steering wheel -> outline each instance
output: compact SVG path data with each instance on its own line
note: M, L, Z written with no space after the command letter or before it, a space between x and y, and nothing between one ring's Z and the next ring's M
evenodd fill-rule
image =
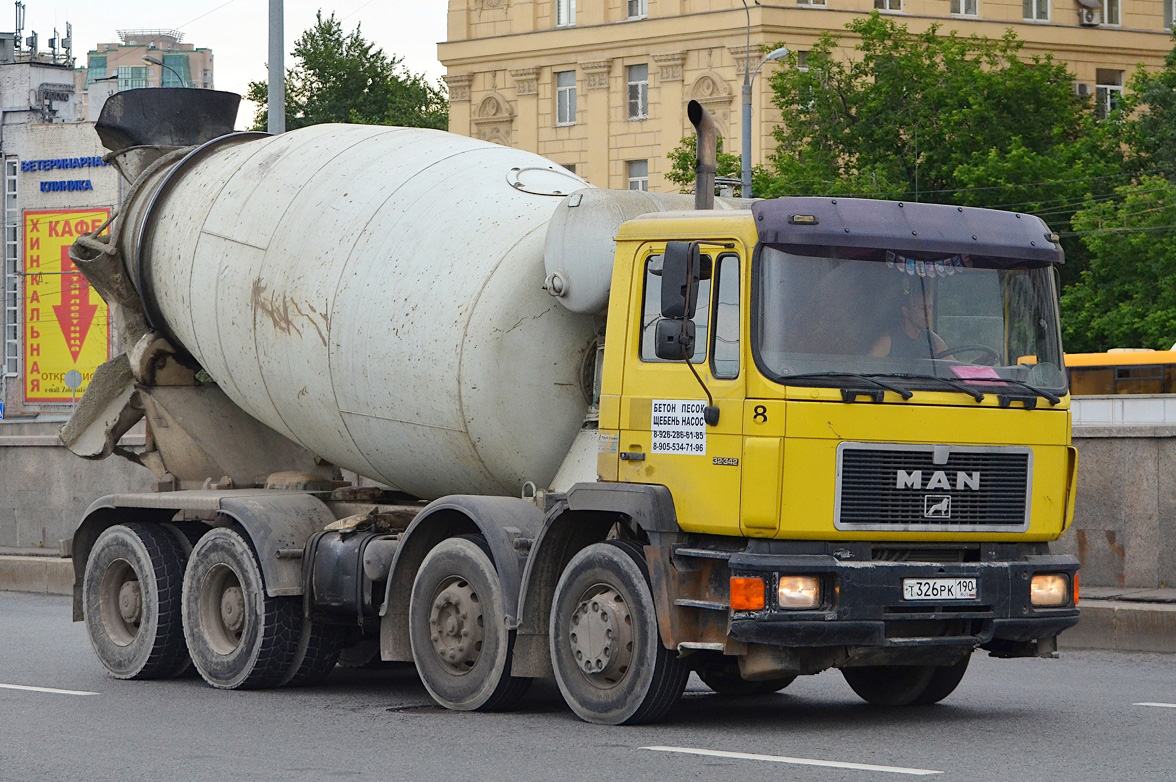
M978 354L974 362L961 362L979 364L989 366L996 366L1001 360L1001 354L992 347L981 344L967 344L949 348L934 354L932 358L939 359L953 357L962 352L974 352Z

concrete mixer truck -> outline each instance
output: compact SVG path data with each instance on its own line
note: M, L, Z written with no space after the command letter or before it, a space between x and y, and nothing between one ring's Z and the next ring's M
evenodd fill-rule
M105 669L119 679L171 678L192 666L213 688L238 689L314 683L364 647L378 660L412 662L433 699L452 710L514 707L534 678L553 676L570 708L589 723L625 724L658 720L671 710L692 671L713 690L734 695L778 691L798 676L836 667L865 701L893 705L935 703L953 692L977 649L998 657L1052 656L1059 633L1077 622L1077 560L1048 551L1072 519L1076 469L1057 310L1058 239L1038 217L954 206L820 197L714 202L713 125L697 103L688 112L700 130L699 180L694 197L600 190L544 158L442 131L324 124L275 136L230 132L236 97L204 90L123 91L109 101L96 128L128 187L113 223L76 240L70 258L111 307L119 354L97 371L61 437L82 457L125 456L153 471L158 491L96 498L74 533L75 608ZM146 447L126 449L119 438L144 420Z

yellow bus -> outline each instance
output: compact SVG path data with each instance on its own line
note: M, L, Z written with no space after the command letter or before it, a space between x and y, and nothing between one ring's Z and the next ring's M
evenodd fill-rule
M1065 355L1065 363L1069 377L1070 393L1075 396L1092 395L1149 394L1176 393L1176 351L1163 351L1144 349L1113 349L1105 353L1078 353Z

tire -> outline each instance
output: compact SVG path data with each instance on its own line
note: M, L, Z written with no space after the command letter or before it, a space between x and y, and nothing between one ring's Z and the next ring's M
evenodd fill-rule
M338 662L343 644L343 634L338 626L315 622L304 618L298 645L293 663L281 683L284 686L307 686L319 683L329 675Z
M940 666L925 665L919 666L877 666L846 668L841 671L848 685L864 700L874 705L894 706L928 705L940 702L954 691L965 675L971 655L952 665Z
M685 687L690 667L672 651L661 644L643 549L635 542L614 540L591 545L575 554L561 575L553 599L549 630L550 649L556 681L567 704L580 718L590 723L615 725L649 723L663 718L677 702Z
M785 676L764 680L746 680L742 678L737 661L733 658L724 656L721 660L703 662L694 669L703 683L716 693L723 696L736 697L771 694L784 689L795 680L796 676Z
M261 571L251 547L241 534L229 528L217 528L204 535L192 550L183 584L183 621L184 633L193 664L207 683L219 689L242 689L272 687L280 684L294 666L301 634L301 604L299 598L289 597L274 598L266 596Z
M469 538L451 538L440 543L427 554L414 580L409 603L409 638L414 661L420 678L435 701L448 709L464 711L487 711L504 710L514 706L530 686L531 679L511 676L511 655L514 634L505 627L505 602L498 575L490 558L480 541Z
M82 584L84 616L90 641L101 663L117 679L157 679L177 676L188 667L189 659L184 640L181 615L181 593L184 570L184 556L178 544L168 531L151 524L132 523L109 527L97 539L87 561Z

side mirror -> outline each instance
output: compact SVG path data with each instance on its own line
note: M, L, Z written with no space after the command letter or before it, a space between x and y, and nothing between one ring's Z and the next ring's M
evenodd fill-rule
M661 360L688 360L693 355L696 336L696 328L693 321L673 318L661 318L656 322L655 343L655 355Z
M699 245L695 242L672 241L667 243L663 259L661 279L661 313L664 318L677 319L691 319L695 314L701 267Z

